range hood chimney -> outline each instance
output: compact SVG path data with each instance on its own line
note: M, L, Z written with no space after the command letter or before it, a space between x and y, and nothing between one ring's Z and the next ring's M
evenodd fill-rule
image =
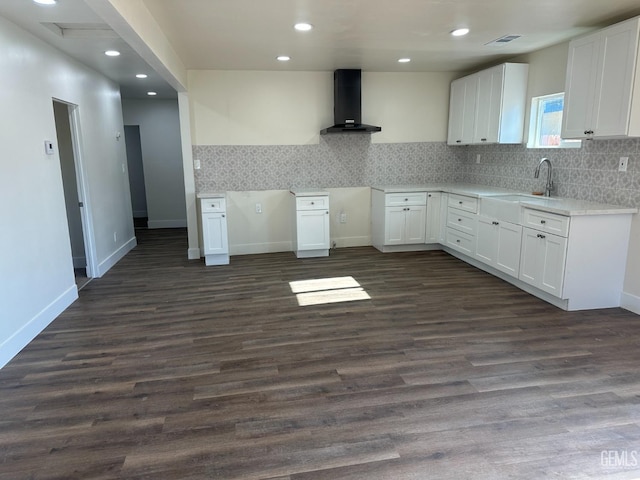
M381 127L364 124L361 123L361 69L339 69L334 72L334 119L335 125L321 130L319 134L344 133L372 133L381 131Z

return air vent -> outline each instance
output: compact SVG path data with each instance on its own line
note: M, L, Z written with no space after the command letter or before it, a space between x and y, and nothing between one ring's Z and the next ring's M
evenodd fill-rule
M513 35L506 35L497 39L485 44L487 46L503 46L521 37L521 35L517 35L511 34Z

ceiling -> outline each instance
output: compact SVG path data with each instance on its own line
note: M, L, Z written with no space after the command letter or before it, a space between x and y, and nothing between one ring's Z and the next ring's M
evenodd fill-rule
M360 68L366 71L466 71L561 42L598 27L640 14L639 0L379 0L142 0L165 34L187 69L218 69L331 71L338 68ZM145 97L148 90L158 91L158 98L175 96L175 91L82 0L59 0L56 6L35 5L31 0L1 0L0 14L80 61L101 72L121 85L123 97ZM498 46L486 44L506 35L521 35L515 41ZM292 25L303 20L315 26L310 32L296 32ZM455 38L450 35L452 29L463 26L472 29L467 36ZM107 58L102 52L112 48L122 51L121 57ZM291 60L285 63L276 61L277 55L289 55ZM142 81L135 78L135 73L147 73L150 77ZM404 56L412 62L401 64L396 61Z

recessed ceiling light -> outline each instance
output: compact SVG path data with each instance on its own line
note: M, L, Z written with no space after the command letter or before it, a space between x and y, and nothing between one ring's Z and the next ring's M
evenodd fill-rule
M57 0L33 0L35 3L43 5L55 5L57 2Z
M156 96L157 94L157 92L151 91L147 92L147 95L150 96Z
M278 61L285 62L290 60L290 57L285 55L280 55L282 56L278 56L277 59Z
M311 24L307 23L298 23L294 25L294 28L299 31L310 31L313 27Z
M399 61L397 62L402 63L408 63L412 60L409 58L401 58L397 60Z
M108 56L115 57L120 55L120 52L115 50L110 50L103 52Z
M136 78L143 79L147 78L149 76L146 74L136 74Z
M469 29L467 28L460 28L453 30L451 33L451 35L456 36L463 36L469 33Z

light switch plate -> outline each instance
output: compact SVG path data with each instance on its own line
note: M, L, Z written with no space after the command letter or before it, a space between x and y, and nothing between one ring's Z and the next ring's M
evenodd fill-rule
M54 153L54 143L51 141L47 140L46 139L44 143L45 147L45 153L48 155L53 155Z
M619 169L617 169L621 172L626 172L627 170L628 165L629 157L620 157L619 164Z

